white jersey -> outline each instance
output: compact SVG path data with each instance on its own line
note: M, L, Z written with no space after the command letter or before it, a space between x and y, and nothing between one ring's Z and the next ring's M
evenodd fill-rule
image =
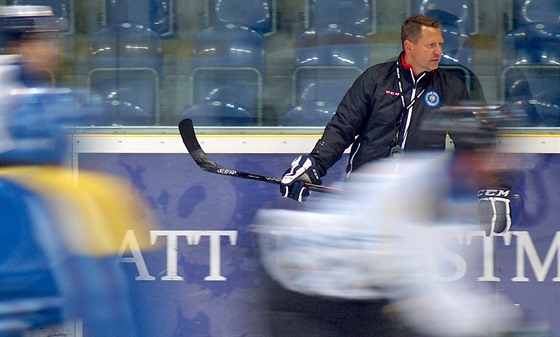
M22 87L22 85L17 79L21 70L15 63L18 59L18 55L0 55L0 154L13 148L13 143L9 136L9 132L5 132L6 126L6 120L13 103L13 97L10 93L14 90Z
M443 268L442 261L444 232L471 230L474 223L459 223L446 212L450 203L448 196L450 185L448 176L452 155L447 153L412 155L400 160L384 159L362 167L344 186L348 194L315 200L305 211L283 210L263 210L259 212L255 227L258 232L263 264L270 274L286 288L305 294L350 300L390 299L405 321L415 329L432 336L485 336L495 328L511 322L516 315L512 307L491 305L495 310L489 314L490 299L473 293L467 285L460 282L442 282L438 276Z

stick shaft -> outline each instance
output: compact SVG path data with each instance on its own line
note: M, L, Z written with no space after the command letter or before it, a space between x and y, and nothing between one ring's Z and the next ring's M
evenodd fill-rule
M185 118L179 124L179 131L184 144L192 158L200 168L208 172L229 176L259 181L278 185L282 182L279 178L253 173L245 172L223 167L214 162L204 151L201 147L196 136L191 118ZM343 190L336 188L327 186L311 184L305 184L312 191L327 193L333 193L342 192Z

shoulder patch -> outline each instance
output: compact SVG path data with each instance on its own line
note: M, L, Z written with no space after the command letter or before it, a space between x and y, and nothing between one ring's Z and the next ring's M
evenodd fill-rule
M424 96L424 100L426 104L427 105L431 107L435 107L439 106L440 101L440 97L438 93L436 91L432 90L429 91L428 90Z

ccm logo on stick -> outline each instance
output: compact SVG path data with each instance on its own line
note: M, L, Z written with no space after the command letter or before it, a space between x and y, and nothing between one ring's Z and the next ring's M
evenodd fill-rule
M231 175L236 175L237 173L237 171L229 169L220 168L219 170L218 168L218 173L222 174Z

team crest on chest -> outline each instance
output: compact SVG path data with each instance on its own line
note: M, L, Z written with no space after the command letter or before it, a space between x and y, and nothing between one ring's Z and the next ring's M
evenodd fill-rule
M433 90L427 91L424 97L424 100L427 105L431 107L436 107L438 106L440 102L440 98L439 94L435 91Z

